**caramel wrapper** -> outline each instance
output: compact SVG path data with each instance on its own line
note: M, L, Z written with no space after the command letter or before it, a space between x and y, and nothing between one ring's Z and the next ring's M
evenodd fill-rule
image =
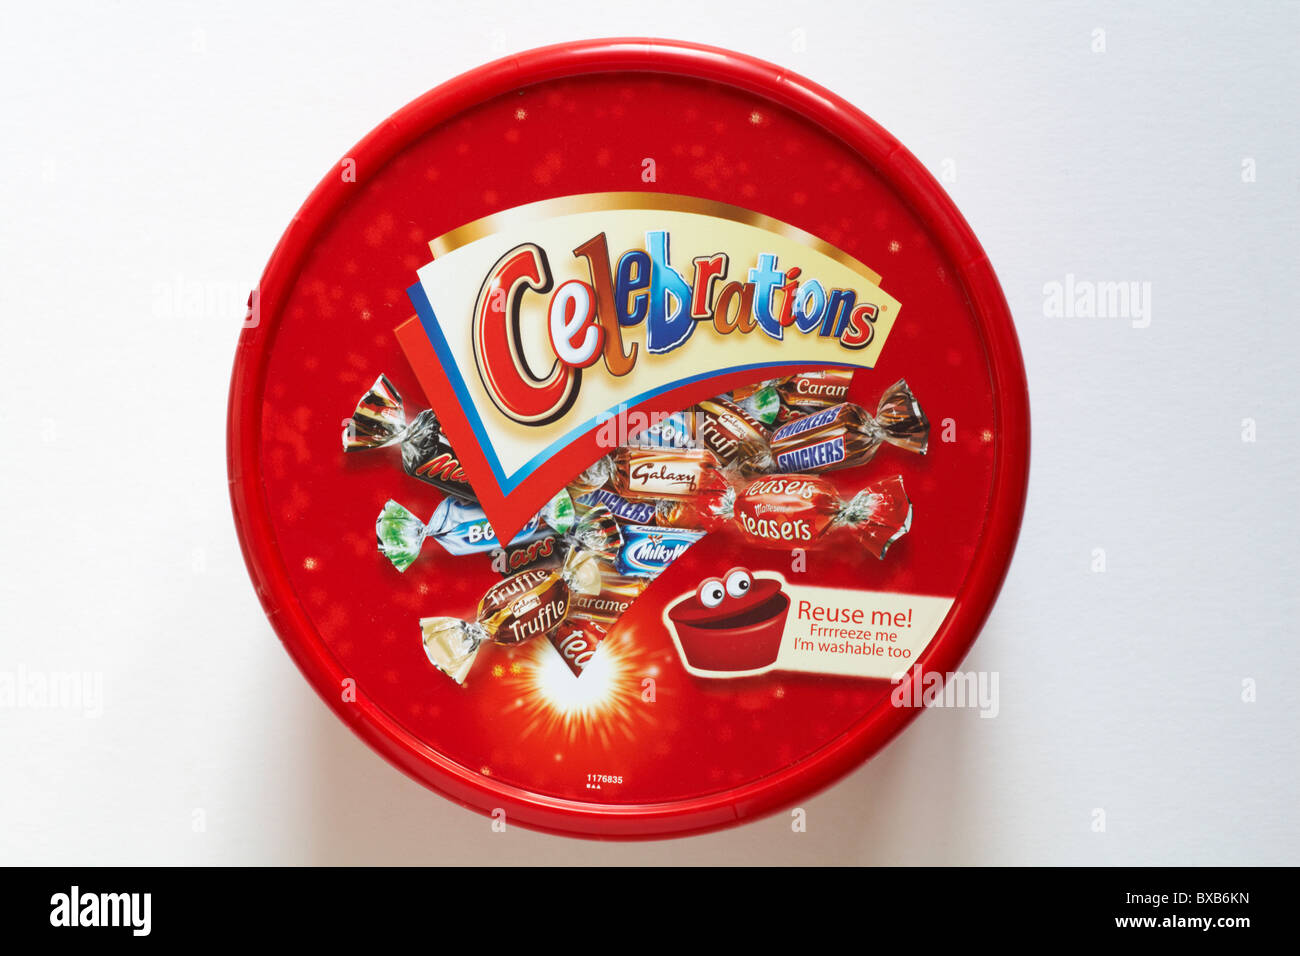
M608 627L612 626L630 607L645 589L648 583L645 578L611 573L603 575L600 590L595 594L579 593L574 595L571 604L571 614L588 619Z
M781 380L775 387L785 407L795 413L804 414L821 410L844 402L847 398L854 372L850 369L827 369L796 374Z

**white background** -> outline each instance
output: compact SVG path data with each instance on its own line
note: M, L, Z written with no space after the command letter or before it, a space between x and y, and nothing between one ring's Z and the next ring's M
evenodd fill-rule
M1297 597L1297 162L1297 6L1149 4L1140 12L1113 6L645 2L613 14L609 3L249 4L242 12L184 4L28 4L7 8L0 38L0 417L0 671L102 673L103 713L0 707L0 863L743 863L1300 863ZM237 548L226 490L223 416L244 297L296 209L329 166L383 117L432 86L496 56L569 38L627 34L673 36L724 45L782 64L838 92L880 121L946 183L997 268L1021 334L1033 401L1032 485L1018 552L1000 601L966 667L1000 674L1000 715L930 710L873 762L806 804L808 832L793 833L786 814L691 840L616 846L489 828L489 822L420 788L354 738L301 679L263 617ZM1151 283L1151 321L1047 318L1043 286L1066 278ZM1243 442L1243 419L1256 422L1257 441Z

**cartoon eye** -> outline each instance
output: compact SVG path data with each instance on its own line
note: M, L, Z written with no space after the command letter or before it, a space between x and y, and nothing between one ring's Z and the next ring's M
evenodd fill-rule
M728 572L725 580L726 592L733 597L739 598L745 595L751 587L753 582L751 573L746 568L735 568Z
M710 578L701 583L697 591L697 595L702 604L708 608L715 608L719 606L727 594L722 581L717 578Z

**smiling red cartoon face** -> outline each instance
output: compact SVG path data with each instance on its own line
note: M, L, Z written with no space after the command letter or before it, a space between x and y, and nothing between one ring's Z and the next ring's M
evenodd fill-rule
M694 595L676 604L668 613L688 664L700 671L739 672L760 669L776 662L790 602L779 581L767 578L755 580L747 568L733 568L721 577L712 577L701 582Z

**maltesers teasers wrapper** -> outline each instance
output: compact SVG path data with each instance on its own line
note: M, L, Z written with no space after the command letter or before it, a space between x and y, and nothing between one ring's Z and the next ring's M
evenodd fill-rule
M595 654L600 643L606 635L606 629L594 621L578 617L570 617L558 628L547 636L575 677L580 676Z
M906 382L900 379L883 394L874 417L859 406L849 403L841 403L791 420L772 432L771 449L777 472L821 472L864 464L874 456L884 442L924 455L928 446L929 423Z
M408 424L401 394L382 373L369 391L361 398L351 418L347 420L342 436L344 452L352 452L399 445L403 467L408 474L435 487L444 493L469 502L478 501L465 476L455 452L442 436L438 419L431 409L422 410Z
M416 559L425 541L431 538L450 554L463 555L494 551L502 547L480 506L449 498L439 505L427 523L392 499L387 502L376 520L376 535L379 549L399 571L405 571ZM575 520L574 504L566 490L562 490L518 532L505 548L517 548L554 532L562 534L573 528Z
M489 589L480 601L474 621L445 617L427 617L420 620L423 645L430 662L458 683L463 684L480 647L487 642L513 646L542 635L549 636L569 618L573 594L599 594L603 577L622 546L617 520L600 506L587 513L570 533L571 547L560 569L531 568L512 575Z
M912 510L901 476L896 475L873 482L848 500L843 499L829 479L801 474L768 475L754 480L737 494L734 504L735 523L747 540L758 546L770 548L814 548L824 545L832 531L844 527L875 557L882 558L889 547L910 529Z

